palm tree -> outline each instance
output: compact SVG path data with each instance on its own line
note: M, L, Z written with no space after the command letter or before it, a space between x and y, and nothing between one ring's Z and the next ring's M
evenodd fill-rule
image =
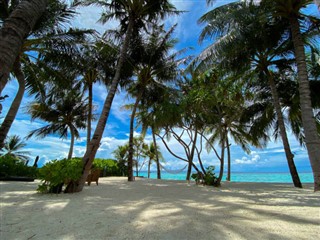
M10 15L7 15L5 20L0 30L0 66L1 64L0 73L0 97L3 90L6 85L11 71L15 61L19 54L22 46L25 40L25 37L29 35L30 31L33 29L37 22L44 13L49 2L48 0L32 0L28 1L21 1L18 6L14 9ZM15 0L10 2L16 2Z
M275 81L274 73L269 69L271 67L280 69L289 65L288 60L284 59L279 60L279 56L283 53L286 42L283 41L283 33L286 32L286 25L281 21L274 22L270 24L265 13L268 9L256 6L253 1L238 2L223 6L208 13L203 16L199 21L211 23L203 30L200 40L209 35L216 34L221 37L217 43L210 47L211 51L215 48L217 56L222 54L223 58L219 60L222 63L237 69L244 66L247 71L247 65L253 65L256 67L252 70L258 72L261 82L261 77L268 80L273 98L273 102L277 115L278 123L291 175L295 186L302 187L293 159L293 155L290 149L289 143L286 132L280 103ZM228 28L222 28L221 22L228 24ZM260 34L256 33L262 28L265 30ZM229 18L218 19L222 16ZM239 59L245 60L238 63Z
M66 49L72 49L71 45L83 40L84 34L91 33L90 31L70 30L67 31L62 29L61 23L67 22L75 14L72 8L66 8L66 4L52 1L47 5L46 14L39 19L34 27L27 36L13 66L12 71L13 75L15 76L19 84L18 92L17 93L0 128L0 148L1 148L15 118L20 106L25 90L26 86L30 87L29 77L25 78L27 72L33 71L38 71L38 64L33 64L35 56L35 51L41 59L45 53L56 51L55 57L61 57L61 53L66 51ZM7 6L1 10L6 13L11 13L17 6L14 4L20 2L14 0L11 6ZM4 19L7 14L1 14ZM32 70L28 70L28 68L33 68Z
M304 130L306 142L310 163L313 171L314 179L314 191L320 191L320 138L318 134L315 118L312 107L311 101L311 97L306 60L306 56L305 51L303 37L301 31L302 27L300 25L302 21L311 22L317 20L319 23L319 19L307 16L300 11L313 1L309 0L292 0L288 1L284 0L276 0L273 4L273 13L275 17L281 17L281 19L288 20L291 31L294 48L294 52L296 60L299 83L300 105L301 109L302 123ZM267 1L262 1L262 4Z
M134 121L137 109L140 103L142 105L147 103L147 99L151 97L155 100L156 93L161 93L161 89L166 88L166 83L174 81L174 80L177 75L177 62L175 59L176 54L169 55L169 52L173 47L176 40L170 39L173 31L174 27L170 29L167 33L165 33L162 26L158 27L154 26L153 32L149 38L143 41L142 39L143 46L141 49L141 60L137 65L135 71L137 78L129 87L129 93L136 98L135 103L134 103L130 120L129 154L128 159L128 180L132 182L132 174L133 148L133 141Z
M156 150L156 147L153 142L151 142L148 147L147 152L146 150L146 155L149 159L148 164L148 178L150 178L150 169L152 162L156 162L160 160L163 160L163 157L158 146Z
M29 160L29 156L27 155L31 154L27 151L22 151L20 150L26 146L26 143L22 141L20 137L17 135L12 135L14 136L10 136L6 139L5 144L2 150L1 151L3 156L12 156L12 157L22 161L26 162Z
M117 89L120 77L121 70L123 66L129 45L130 40L134 32L138 35L138 30L155 20L161 19L170 14L176 14L178 13L172 4L171 4L166 0L123 0L103 1L87 0L82 3L87 5L94 4L104 7L108 12L103 13L100 19L101 22L105 23L109 20L114 18L120 21L121 25L121 31L124 35L123 45L122 45L118 60L115 74L110 86L109 91L104 103L101 115L91 141L90 140L90 145L83 158L84 167L82 176L79 180L77 185L76 192L82 191L84 185L95 155L99 147L100 143L110 111L111 105Z
M127 162L128 149L128 145L119 145L113 152L114 157L116 158L118 162Z
M28 113L31 114L32 120L36 119L40 119L49 123L49 124L45 126L35 130L31 131L27 137L28 139L34 135L42 138L48 135L58 133L60 136L60 138L68 138L68 130L71 136L71 140L70 147L68 155L68 159L72 159L72 156L75 138L79 138L79 133L78 128L83 129L86 127L87 111L88 109L82 94L73 90L64 90L64 91L60 89L60 93L55 93L58 95L47 98L45 102L36 102L32 103L28 109Z

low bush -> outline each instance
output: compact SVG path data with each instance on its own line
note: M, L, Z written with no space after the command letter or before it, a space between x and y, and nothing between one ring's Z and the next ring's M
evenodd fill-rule
M61 193L64 185L77 180L81 177L83 164L81 158L74 158L72 159L54 160L47 163L41 168L40 167L38 176L42 181L37 190L42 193ZM123 176L127 171L120 164L120 167L116 160L108 159L95 159L92 166L92 170L96 168L100 169L102 174L105 173L104 177L105 176Z
M216 177L214 172L215 168L214 166L208 166L206 169L206 175L205 173L203 177L204 183L205 185L214 186L219 186L218 182L217 181L218 178ZM195 180L196 182L200 180L199 178L199 174L197 173L195 173L191 175L191 178Z
M0 157L0 176L1 178L12 177L25 177L36 178L37 174L37 168L25 165L25 162L18 159L12 156L8 155L5 155Z
M119 162L115 160L111 159L94 159L92 168L98 168L102 170L101 174L103 174L103 176L127 176L127 167L123 164L119 164Z
M217 187L218 185L217 180L218 178L216 177L214 172L215 168L214 166L208 166L206 169L206 174L204 176L204 181L206 185L215 186Z
M58 193L62 192L62 188L64 184L68 184L70 181L74 181L78 180L81 176L82 172L82 163L80 158L71 159L54 160L45 164L42 168L39 169L39 173L38 175L40 179L44 182L38 187L37 191L44 193Z

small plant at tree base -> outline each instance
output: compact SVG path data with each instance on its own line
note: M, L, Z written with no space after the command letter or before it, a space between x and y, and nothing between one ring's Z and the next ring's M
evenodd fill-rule
M204 176L204 181L206 185L215 186L215 187L219 187L220 185L217 181L218 178L215 175L214 171L215 167L213 166L208 166L206 169L206 174Z
M79 159L64 159L62 160L54 160L44 165L39 171L39 177L43 183L38 187L37 191L43 193L61 193L62 191L63 185L77 180L81 177L82 171L82 161Z

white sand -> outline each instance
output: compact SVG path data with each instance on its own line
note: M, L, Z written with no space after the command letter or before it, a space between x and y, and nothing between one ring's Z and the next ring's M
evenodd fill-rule
M174 181L139 179L134 182L127 182L125 178L114 178L100 178L98 187L93 183L90 187L86 186L82 192L74 194L50 194L44 195L34 192L39 182L0 182L1 221L0 234L0 240L20 239L25 240L68 239L72 240L87 239L91 240L108 239L201 239L251 239L255 240L268 239L304 239L308 240L320 239L320 193L314 193L311 185L305 185L305 189L294 189L291 184L241 183L224 183L222 188L218 188L199 186L181 181Z

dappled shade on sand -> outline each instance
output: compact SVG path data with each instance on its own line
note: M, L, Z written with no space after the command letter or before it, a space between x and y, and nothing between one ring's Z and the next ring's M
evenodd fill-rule
M232 239L317 239L320 233L319 192L314 193L311 185L306 185L304 189L296 189L290 184L258 183L223 183L222 188L216 188L197 185L193 183L188 184L184 181L171 181L137 178L135 182L128 182L126 178L118 177L99 178L99 185L85 186L84 191L73 194L39 194L35 192L38 182L0 182L0 197L2 218L1 223L1 239L132 239L200 239Z

